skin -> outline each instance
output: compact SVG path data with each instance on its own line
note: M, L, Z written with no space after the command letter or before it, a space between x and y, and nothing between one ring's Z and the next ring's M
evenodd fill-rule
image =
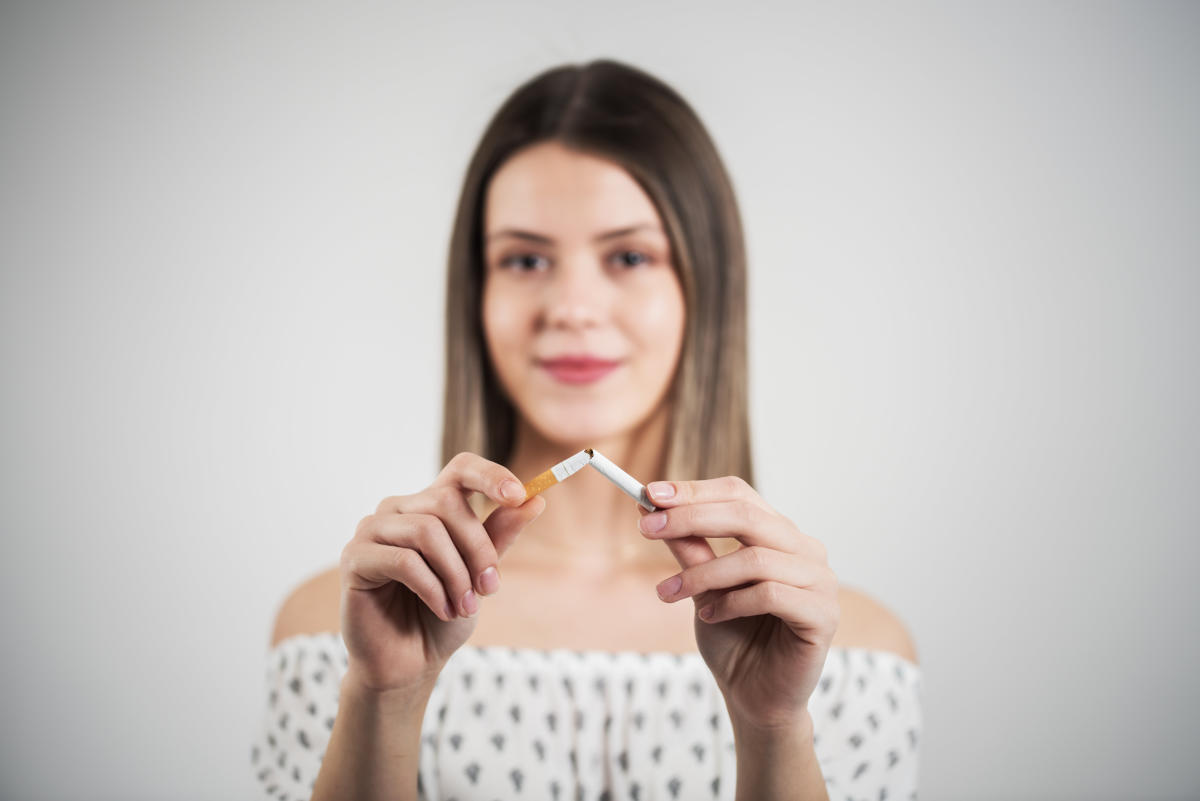
M636 477L661 478L669 412L665 398L681 352L686 308L661 220L648 196L618 164L545 142L516 153L494 174L485 199L483 319L487 350L499 380L518 411L514 452L507 466L459 453L427 488L413 495L388 497L361 522L343 552L339 570L308 583L283 606L274 639L328 622L333 596L340 594L339 625L351 657L343 688L350 712L339 714L315 797L354 776L367 789L414 785L413 760L363 760L365 746L388 742L396 754L412 749L423 703L447 658L466 642L520 646L699 651L725 696L738 743L740 767L738 797L776 797L776 790L806 786L816 798L825 794L812 752L807 704L847 607L851 633L916 660L907 633L895 618L865 596L847 594L828 565L826 550L735 476L702 481L656 481L647 487L663 511L650 516L597 473L586 469L538 497L525 500L519 477L529 478L584 447L596 448ZM582 352L621 361L617 370L589 385L561 384L538 365L538 359ZM740 547L718 557L710 540L736 541ZM763 753L797 754L760 765Z

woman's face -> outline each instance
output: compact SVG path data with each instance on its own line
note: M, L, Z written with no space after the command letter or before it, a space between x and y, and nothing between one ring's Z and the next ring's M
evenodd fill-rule
M669 242L654 204L634 179L617 164L570 150L558 143L540 143L517 152L494 173L485 197L483 323L489 356L502 385L522 417L545 438L575 448L632 431L659 407L671 382L681 349L685 315L683 293L673 263Z

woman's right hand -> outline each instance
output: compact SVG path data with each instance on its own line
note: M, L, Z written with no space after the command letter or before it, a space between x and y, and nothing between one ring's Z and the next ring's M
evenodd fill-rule
M478 597L498 590L498 561L519 532L545 509L545 500L539 496L526 500L523 485L509 469L467 451L452 458L430 486L416 495L385 497L373 514L363 518L341 556L341 626L349 657L348 673L367 690L429 692L446 660L469 638L477 623ZM482 523L466 499L477 490L501 505Z

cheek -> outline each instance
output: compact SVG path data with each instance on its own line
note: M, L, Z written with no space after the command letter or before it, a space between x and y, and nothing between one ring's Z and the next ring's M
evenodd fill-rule
M489 344L494 347L519 341L523 327L523 313L518 299L510 296L506 293L487 288L484 292L482 302L482 313L485 336Z
M626 306L630 330L636 330L644 352L652 355L657 366L672 365L676 359L682 342L685 312L682 293L676 281L672 281L668 285L638 294L637 301Z

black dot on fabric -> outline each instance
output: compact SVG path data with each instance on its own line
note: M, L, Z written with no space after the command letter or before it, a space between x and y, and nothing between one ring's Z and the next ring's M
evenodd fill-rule
M302 729L297 732L297 738L302 747L307 749L311 748L310 742L306 734Z
M827 694L833 682L832 676L828 676L820 681L821 694Z
M662 751L662 746L656 746L651 752L652 759L657 763L659 763L661 759Z
M300 695L302 685L300 680L298 677L293 679L289 682L289 686L296 695Z
M692 746L692 751L695 755L698 761L702 763L705 751L704 745L697 743Z
M311 716L316 716L317 712L317 707L315 703L310 702L307 708L308 711Z
M710 724L711 728L715 731L719 728L719 717L717 714L713 714L710 718Z
M481 768L478 763L473 762L465 767L465 773L473 785L477 783Z
M519 768L514 768L509 775L513 783L515 790L519 792L521 791L524 775Z
M553 799L558 800L561 790L559 783L556 781L552 781L550 787Z
M547 723L549 728L552 732L556 730L557 719L555 713L549 713L546 717Z
M259 755L259 750L257 746L254 746L251 751L251 760L252 764L258 763Z
M521 711L519 706L514 705L509 708L510 716L515 723L519 723L520 719Z
M473 708L474 713L477 717L481 717L485 711L485 707L484 703L480 701L481 702L476 702Z
M673 777L668 783L667 787L673 798L678 798L680 789L682 786L681 780L677 777Z
M889 768L895 765L898 761L900 757L898 752L894 750L890 750L888 754L888 766Z
M612 796L610 791L606 789L599 795L597 801L612 801Z
M639 783L635 782L630 785L630 798L634 801L640 801L641 788Z
M862 735L855 733L849 738L849 742L852 747L856 749L860 747L863 741Z
M719 795L720 777L718 776L713 779L711 783L712 793L715 799Z
M450 743L452 747L455 751L459 750L462 742L462 735L458 733L454 733L448 738Z
M841 713L843 706L844 705L840 702L833 706L830 710L830 715L834 720L838 719Z
M330 717L325 720L326 729L332 731L334 724L334 718Z
M628 755L627 751L621 751L617 758L618 763L620 767L623 772L628 772Z
M492 736L491 741L495 746L498 751L502 750L504 745L505 739L504 735L498 732Z
M689 687L692 693L697 697L701 696L702 690L702 685L698 682L692 682Z
M857 766L852 776L852 779L858 779L868 768L868 762L864 761Z

